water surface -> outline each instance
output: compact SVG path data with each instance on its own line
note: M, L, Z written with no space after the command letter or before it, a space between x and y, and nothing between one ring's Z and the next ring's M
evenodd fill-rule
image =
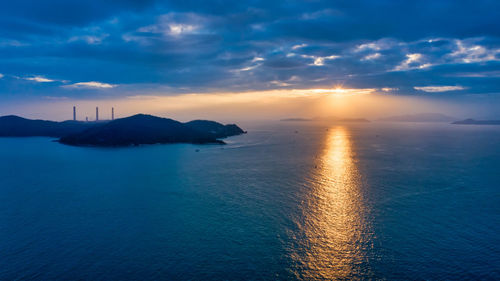
M500 279L500 128L484 126L455 126L447 124L380 124L338 125L282 123L269 125L246 124L249 134L227 139L228 145L155 145L116 149L84 148L60 145L46 138L0 138L0 280L44 280L67 279L104 280L155 280L159 279L230 280L428 279Z

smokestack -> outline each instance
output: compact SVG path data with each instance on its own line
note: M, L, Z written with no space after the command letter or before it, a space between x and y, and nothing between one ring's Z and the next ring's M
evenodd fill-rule
M99 119L99 114L98 107L96 107L96 121L100 120Z
M112 106L111 116L111 120L114 120L114 109Z
M76 121L76 106L73 106L73 121Z

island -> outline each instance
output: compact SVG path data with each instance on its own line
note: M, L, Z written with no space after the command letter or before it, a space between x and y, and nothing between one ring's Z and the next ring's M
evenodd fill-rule
M94 122L64 121L60 122L40 120L31 120L16 116L6 116L0 117L0 136L38 136L59 137L59 143L77 146L106 146L106 147L164 143L223 144L222 138L247 133L235 124L224 125L214 121L204 120L196 120L184 123L171 119L142 114L138 114L128 117L110 121Z
M438 113L420 113L418 114L411 114L394 116L378 119L378 121L395 122L450 122L455 121L458 119L453 117Z
M482 120L468 119L464 119L466 120L457 121L452 123L452 124L465 125L500 125L500 120Z
M60 122L41 120L32 120L13 115L0 116L0 137L33 137L37 136L56 137L61 137L81 132L85 130L105 123L105 121L95 122L67 121Z

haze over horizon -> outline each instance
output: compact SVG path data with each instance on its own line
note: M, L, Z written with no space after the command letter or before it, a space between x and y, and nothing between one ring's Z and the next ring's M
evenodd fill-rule
M338 116L375 118L406 113L435 112L453 115L458 117L499 118L500 40L500 23L497 18L500 3L496 1L436 1L402 2L355 1L332 3L328 1L213 1L201 3L190 1L89 1L78 3L56 0L42 1L23 0L4 4L0 14L0 115L14 114L34 118L62 120L71 119L72 106L77 105L80 120L93 116L94 106L100 106L104 115L114 105L118 118L140 112L187 120L202 118L233 119L276 119L286 117Z

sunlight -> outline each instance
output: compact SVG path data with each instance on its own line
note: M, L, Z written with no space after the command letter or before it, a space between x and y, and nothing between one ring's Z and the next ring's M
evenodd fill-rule
M359 89L353 88L343 88L338 86L338 87L333 88L329 89L310 89L311 92L319 94L329 94L330 96L341 97L360 95L365 95L372 94L376 92L376 89L372 88L363 88Z
M356 275L357 266L364 261L360 259L366 255L369 238L369 224L365 221L367 210L363 201L361 176L358 170L354 155L350 133L345 127L335 127L330 129L325 138L324 147L314 169L311 174L312 188L303 208L306 219L300 226L306 238L305 244L306 252L295 255L296 261L301 269L303 279L349 279Z

